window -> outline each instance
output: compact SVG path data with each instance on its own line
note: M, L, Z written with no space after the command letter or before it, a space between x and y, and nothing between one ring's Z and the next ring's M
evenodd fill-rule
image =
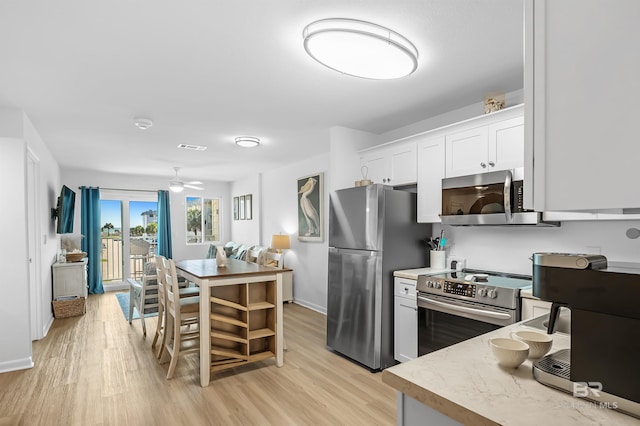
M186 244L197 244L215 242L220 241L220 200L216 198L212 199L208 199L199 197L186 197Z

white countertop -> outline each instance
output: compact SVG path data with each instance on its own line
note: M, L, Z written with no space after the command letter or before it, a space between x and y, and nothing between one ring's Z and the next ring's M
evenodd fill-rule
M419 275L434 274L443 273L451 271L451 269L422 268L413 269L403 270L394 271L394 277L398 277L410 279L417 280Z
M492 337L509 337L511 331L529 328L517 323L384 370L381 377L384 383L457 421L467 424L536 425L638 425L640 421L630 416L607 409L594 407L588 402L561 391L542 385L532 377L532 360L526 360L518 369L504 369L497 364L488 342ZM555 333L552 352L569 347L571 338L567 335Z

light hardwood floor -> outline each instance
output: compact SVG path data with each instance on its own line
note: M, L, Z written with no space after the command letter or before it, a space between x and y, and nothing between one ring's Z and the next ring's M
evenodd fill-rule
M284 304L284 330L288 349L284 356L284 367L277 368L273 359L215 374L209 387L203 389L199 384L198 354L192 354L180 359L173 380L165 380L167 364L160 365L151 351L149 337L143 340L140 320L134 321L131 327L124 318L114 293L89 296L87 315L56 320L45 339L33 343L34 369L0 374L0 425L310 425L395 425L396 403L395 391L381 382L380 372L374 374L325 348L325 316L295 304ZM154 336L155 318L148 318L147 335Z

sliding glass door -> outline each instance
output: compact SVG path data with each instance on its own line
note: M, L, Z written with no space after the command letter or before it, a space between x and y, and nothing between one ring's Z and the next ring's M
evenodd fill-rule
M145 264L152 259L156 252L157 242L157 193L142 191L129 191L101 190L102 253L101 258L103 285L113 287L123 287L127 285L126 278L141 279Z

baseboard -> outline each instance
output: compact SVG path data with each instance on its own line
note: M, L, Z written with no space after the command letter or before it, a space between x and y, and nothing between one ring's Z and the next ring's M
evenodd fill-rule
M51 313L48 321L43 330L43 338L46 337L53 324L54 320L54 316Z
M128 283L120 283L116 284L103 284L103 288L105 292L120 291L129 289L129 287Z
M315 311L324 315L326 315L326 307L319 306L296 298L294 301L294 303Z
M33 368L34 364L31 356L26 358L8 361L0 363L0 373L2 373Z

